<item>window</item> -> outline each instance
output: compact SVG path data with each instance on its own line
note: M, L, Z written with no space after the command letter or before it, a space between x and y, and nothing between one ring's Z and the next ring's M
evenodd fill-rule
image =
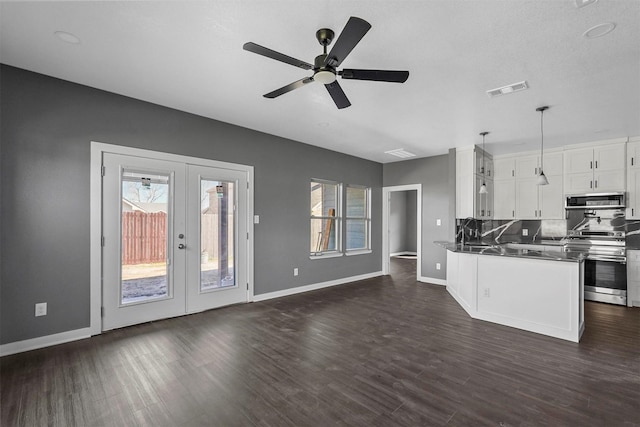
M346 229L346 252L355 251L370 250L370 188L352 185L347 185L346 190L346 216L345 223Z
M340 225L341 214L340 209L341 185L336 182L316 180L312 180L310 186L310 253L313 255L323 255L324 253L341 252Z

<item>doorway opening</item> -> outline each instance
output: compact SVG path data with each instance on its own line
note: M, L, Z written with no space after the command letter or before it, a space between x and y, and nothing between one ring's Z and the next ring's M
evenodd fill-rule
M421 184L387 187L383 188L383 274L389 274L394 275L399 274L412 276L419 280L421 276L421 248L422 244L421 233Z

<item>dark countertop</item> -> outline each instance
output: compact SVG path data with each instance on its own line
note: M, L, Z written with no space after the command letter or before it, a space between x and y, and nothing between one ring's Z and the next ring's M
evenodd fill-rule
M433 243L452 252L494 256L500 256L535 259L572 262L580 262L584 260L583 254L579 254L566 252L524 249L509 247L505 244L497 245L465 244L464 246L459 243L448 242L444 241L436 241Z

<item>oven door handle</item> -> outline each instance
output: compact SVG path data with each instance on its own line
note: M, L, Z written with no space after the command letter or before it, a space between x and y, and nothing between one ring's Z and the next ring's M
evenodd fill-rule
M613 256L590 255L589 255L587 255L586 259L590 260L599 261L618 262L616 263L626 264L626 258L619 257Z

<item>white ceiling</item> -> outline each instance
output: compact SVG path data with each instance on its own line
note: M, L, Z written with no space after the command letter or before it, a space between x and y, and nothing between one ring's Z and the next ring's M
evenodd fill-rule
M383 152L401 147L422 157L446 153L449 148L482 142L477 133L487 130L487 150L496 154L539 148L540 118L536 106L551 105L544 118L545 148L583 142L640 135L640 0L603 0L579 9L573 0L395 0L373 1L316 0L234 0L203 2L82 2L2 2L0 12L0 59L2 63L314 145L384 163L400 160ZM339 34L350 16L362 17L373 26L339 68L410 70L410 77L405 84L338 80L353 106L339 111L322 85L316 82L272 100L261 95L312 74L307 71L242 50L248 40L310 63L322 50L314 35L319 28L329 27ZM485 91L526 79L531 89L491 99ZM588 29L604 22L616 23L615 31L603 37L587 40L582 34ZM53 35L57 30L72 33L82 41L78 45L63 42Z

